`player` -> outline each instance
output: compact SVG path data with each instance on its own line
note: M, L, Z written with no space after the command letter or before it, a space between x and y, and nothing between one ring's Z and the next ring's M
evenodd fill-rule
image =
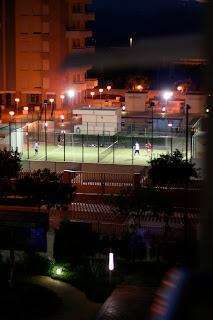
M34 145L35 156L36 155L38 155L39 147L39 143L36 141Z
M146 144L146 148L148 152L151 152L152 148L152 144L149 142Z
M134 148L134 155L138 154L139 156L140 154L140 146L138 142L136 142Z

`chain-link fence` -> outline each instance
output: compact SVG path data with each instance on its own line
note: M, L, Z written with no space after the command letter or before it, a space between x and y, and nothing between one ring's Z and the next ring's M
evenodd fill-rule
M47 123L45 127L45 122L34 122L32 123L23 125L19 124L10 124L0 129L1 141L1 147L11 148L20 152L23 160L46 161L62 162L93 163L134 165L146 165L151 159L163 154L171 153L177 148L185 157L186 144L185 133L170 129L165 132L149 132L145 130L138 132L132 129L128 132L122 131L118 133L110 132L102 132L102 134L85 134L73 133L71 129L67 128L58 128L52 123ZM191 144L191 139L189 139L188 151L190 156Z

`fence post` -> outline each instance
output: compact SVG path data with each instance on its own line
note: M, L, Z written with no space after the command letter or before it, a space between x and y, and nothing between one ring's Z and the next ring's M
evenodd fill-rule
M100 149L99 151L100 147L100 138L98 133L98 164L100 161Z
M80 136L82 137L82 164L84 161L84 135Z

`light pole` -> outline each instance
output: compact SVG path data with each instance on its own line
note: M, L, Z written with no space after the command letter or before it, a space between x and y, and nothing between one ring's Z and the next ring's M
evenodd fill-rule
M186 162L188 162L188 147L189 133L188 131L189 127L188 129L189 123L189 111L191 107L187 104L185 105L185 109L186 125Z
M95 94L95 92L93 91L91 92L90 93L90 94L92 98L93 101Z
M170 142L171 144L170 143L171 149L171 156L173 152L173 131L172 133L173 124L172 123L168 123L168 127L170 128L170 133L171 135L170 140L171 138Z
M45 161L47 161L47 125L48 127L47 120L47 113L46 115L48 102L47 100L44 100L44 104L45 118L44 131L45 129Z
M151 126L151 161L153 157L154 137L154 109L155 103L153 102L150 103L151 111L151 115L152 119Z
M51 105L51 118L52 118L54 110L52 109L54 109L53 104L55 100L53 99L55 98L50 98L49 101Z
M63 94L60 95L61 103L61 104L62 109L64 105L64 101L65 95Z
M104 90L101 88L99 90L100 98L100 102L102 106L102 99L101 101L102 97L102 94Z
M109 272L109 283L111 286L111 278L112 272L114 269L114 255L111 251L109 254L109 266L108 264Z
M67 94L70 99L71 102L75 96L75 91L73 89L69 89L67 93Z
M169 90L168 91L164 91L162 96L163 96L164 101L165 99L166 105L166 110L168 106L168 101L172 98L173 94L173 92Z
M16 108L16 112L18 115L18 105L20 101L20 98L16 97L18 98L15 98Z
M11 129L11 122L12 118L15 114L15 112L13 111L9 111L9 145L10 151L12 149L11 140L11 132L12 134Z

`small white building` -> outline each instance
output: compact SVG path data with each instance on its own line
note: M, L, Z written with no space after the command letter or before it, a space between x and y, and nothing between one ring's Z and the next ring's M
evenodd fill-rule
M83 107L79 108L73 110L73 114L81 123L74 126L74 133L79 134L83 134L96 135L100 134L113 135L121 131L121 108L115 108L111 107L103 108L100 107L96 108Z
M146 107L146 103L148 99L148 95L147 93L135 92L127 92L125 95L125 101L126 111L129 112L144 112Z

